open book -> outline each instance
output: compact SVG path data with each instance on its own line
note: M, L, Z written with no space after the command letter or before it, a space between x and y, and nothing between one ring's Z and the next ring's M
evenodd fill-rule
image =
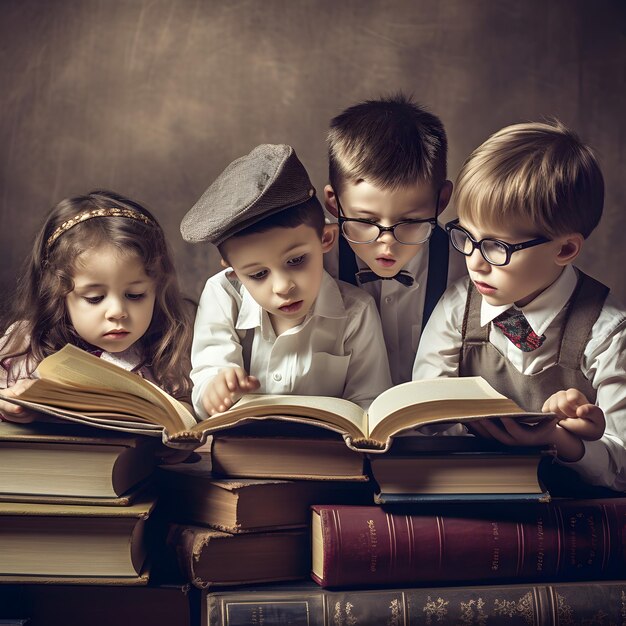
M349 447L362 451L385 451L390 447L392 437L403 431L444 422L465 422L487 417L513 416L528 422L555 417L547 414L525 412L511 400L498 393L481 377L445 378L408 382L389 389L376 398L367 412L348 400L329 397L285 395L281 396L252 394L243 397L230 409L198 423L193 414L181 403L145 379L72 346L68 345L42 361L37 369L39 379L17 399L0 396L13 403L63 419L108 429L159 436L167 446L182 448L193 448L205 442L207 435L258 419L270 419L302 423L329 429L341 434Z

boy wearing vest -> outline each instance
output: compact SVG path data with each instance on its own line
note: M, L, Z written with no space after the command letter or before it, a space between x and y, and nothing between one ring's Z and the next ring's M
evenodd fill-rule
M332 275L357 285L374 297L380 314L393 383L399 384L410 380L415 355L422 330L435 305L447 286L449 277L453 280L465 273L463 264L454 252L448 271L449 243L445 231L437 225L437 217L448 205L453 185L446 177L447 143L445 130L439 119L408 98L400 95L391 98L364 102L348 108L331 121L328 138L329 160L329 184L323 189L326 209L338 219L341 233L338 255L326 255L326 266Z
M324 213L304 167L290 145L260 145L227 167L180 223L183 239L193 242L208 241L217 246L227 269L208 280L201 296L195 323L192 350L192 398L195 410L201 419L226 410L245 393L296 394L344 397L365 407L391 383L380 321L372 298L354 286L336 281L323 270L323 255L333 247L337 237L337 225L325 224Z
M557 419L535 426L524 426L507 419L482 421L473 429L475 433L511 445L555 445L559 461L575 470L585 482L624 491L626 484L626 310L609 295L609 289L572 266L586 240L601 219L604 195L603 177L592 151L559 122L517 124L498 131L471 154L459 173L453 200L460 218L446 225L453 246L465 256L469 277L458 281L445 292L427 325L414 365L413 378L479 375L526 410L556 413Z

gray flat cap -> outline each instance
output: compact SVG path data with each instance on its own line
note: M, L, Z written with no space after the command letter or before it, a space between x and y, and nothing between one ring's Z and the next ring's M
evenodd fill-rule
M263 144L255 148L247 155L233 161L219 176L183 218L180 229L184 240L190 242L209 242L218 245L236 233L273 214L306 202L313 202L320 206L307 172L291 146L283 145Z

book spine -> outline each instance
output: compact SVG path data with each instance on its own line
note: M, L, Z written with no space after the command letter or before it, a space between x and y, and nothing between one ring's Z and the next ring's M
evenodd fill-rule
M499 502L505 501L513 503L526 503L549 502L551 498L550 494L546 491L538 493L502 494L426 494L400 493L392 493L380 492L374 494L374 502L377 504L399 504L404 505L445 503L446 505L453 504L468 504L472 505Z
M626 498L611 503L564 501L557 503L517 506L481 507L476 514L471 514L466 507L452 508L442 514L411 514L393 513L376 506L314 506L320 516L323 569L319 577L314 575L315 581L325 587L397 585L440 582L485 582L497 580L540 582L552 580L593 580L619 573L626 563L623 538L626 531Z
M345 626L351 624L362 626L434 626L446 624L493 624L511 626L564 626L568 624L623 624L626 618L626 582L573 583L546 585L505 585L376 590L329 591L320 588L316 592L308 589L282 591L272 586L253 594L244 592L207 593L202 606L202 626L248 626L253 623L274 626L289 624L306 624L310 626Z

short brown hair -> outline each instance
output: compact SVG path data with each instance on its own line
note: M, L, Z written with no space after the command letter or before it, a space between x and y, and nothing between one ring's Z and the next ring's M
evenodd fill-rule
M512 224L521 219L530 222L539 234L553 237L574 232L582 234L586 239L598 223L602 214L604 198L604 183L602 174L594 153L570 130L557 120L545 122L515 124L502 129L491 136L468 157L461 169L454 187L453 203L460 218L468 217L475 221L500 226Z
M224 244L229 240L244 236L267 231L274 228L296 228L304 224L314 229L319 237L321 238L323 234L325 223L325 219L323 210L317 198L313 198L300 204L271 215L232 235L218 245L218 249L222 257L227 261L225 253Z
M405 95L399 94L388 98L366 101L350 107L331 120L327 139L329 162L329 182L337 193L345 182L367 179L371 183L383 189L392 189L421 182L433 183L437 189L446 180L447 140L445 131L441 120Z

